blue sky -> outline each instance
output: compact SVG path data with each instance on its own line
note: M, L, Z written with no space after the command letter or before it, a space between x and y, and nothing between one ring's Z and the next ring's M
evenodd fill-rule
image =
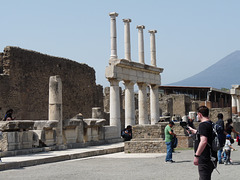
M0 51L2 52L5 46L17 46L26 49L37 51L44 54L71 59L80 63L85 63L94 68L96 72L96 82L104 86L109 86L108 82L105 78L105 71L110 55L110 21L109 12L115 12L119 13L117 20L117 35L118 57L124 59L124 25L121 19L128 18L132 18L131 28L132 60L138 62L137 30L136 25L145 25L144 35L145 47L145 63L150 65L150 40L148 30L155 29L158 31L156 35L157 57L157 66L163 68L162 79L162 85L172 83L186 78L195 74L203 70L229 54L240 49L240 25L239 21L240 17L240 1L236 0L203 0L199 1L195 0L117 0L43 0L39 1L33 0L6 0L0 2L0 8L1 26L0 33Z

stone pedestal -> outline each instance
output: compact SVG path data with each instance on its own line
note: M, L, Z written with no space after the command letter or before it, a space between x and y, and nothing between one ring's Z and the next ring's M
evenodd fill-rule
M53 146L57 144L57 139L56 130L58 123L58 121L56 120L51 120L49 121L44 120L40 121L35 121L34 126L34 131L33 129L35 145L36 147L44 145L49 146ZM43 143L42 145L40 144Z
M105 119L85 119L83 120L84 122L84 139L83 137L84 142L96 141L103 140L105 139L104 135L103 131L104 132L103 128L104 124L106 121Z
M70 119L66 120L63 120L63 143L66 144L80 143L83 142L83 120L75 119Z
M23 149L29 149L33 147L33 132L29 131L24 131L20 132L16 131L14 132L3 132L3 138L4 139L0 140L0 147L2 151L11 151Z

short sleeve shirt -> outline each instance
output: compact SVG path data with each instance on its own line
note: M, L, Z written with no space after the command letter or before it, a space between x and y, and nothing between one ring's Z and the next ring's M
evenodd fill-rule
M231 143L229 139L226 139L225 145L224 148L226 150L230 150L230 147Z
M171 142L171 141L173 137L169 132L170 130L171 132L171 128L168 124L165 128L164 132L165 134L165 142Z
M199 126L196 137L194 150L197 151L198 146L200 142L200 135L207 137L208 141L208 143L202 153L199 158L199 164L203 164L209 161L210 161L210 153L212 153L212 156L216 158L217 158L217 152L216 152L212 150L210 151L210 146L213 139L212 134L212 125L210 123L206 122L201 122L199 125Z

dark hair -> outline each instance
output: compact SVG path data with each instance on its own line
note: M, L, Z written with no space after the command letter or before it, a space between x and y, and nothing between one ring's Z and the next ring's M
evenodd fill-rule
M172 121L169 121L169 124L174 125L176 124Z
M12 110L14 109L10 109L6 111L6 114L14 111Z
M132 127L133 126L129 125L128 124L127 129L132 129Z
M209 109L205 106L201 106L197 108L197 112L202 114L202 116L207 117L209 116Z
M220 112L217 116L217 118L222 119L223 119L223 114L221 113Z
M232 119L230 117L228 120L227 118L226 128L228 128L232 122Z

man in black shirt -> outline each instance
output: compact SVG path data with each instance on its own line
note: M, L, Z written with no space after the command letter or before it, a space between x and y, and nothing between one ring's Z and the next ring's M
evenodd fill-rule
M212 125L210 120L209 119L209 109L205 106L201 106L198 108L198 112L197 114L200 121L199 127L198 130L189 127L189 130L194 134L196 134L196 137L194 151L195 149L194 165L198 165L199 176L199 180L211 180L211 175L213 170L216 166L217 158L217 152L213 151L210 146L212 143L213 138L212 135ZM215 162L211 161L211 157L215 157Z

